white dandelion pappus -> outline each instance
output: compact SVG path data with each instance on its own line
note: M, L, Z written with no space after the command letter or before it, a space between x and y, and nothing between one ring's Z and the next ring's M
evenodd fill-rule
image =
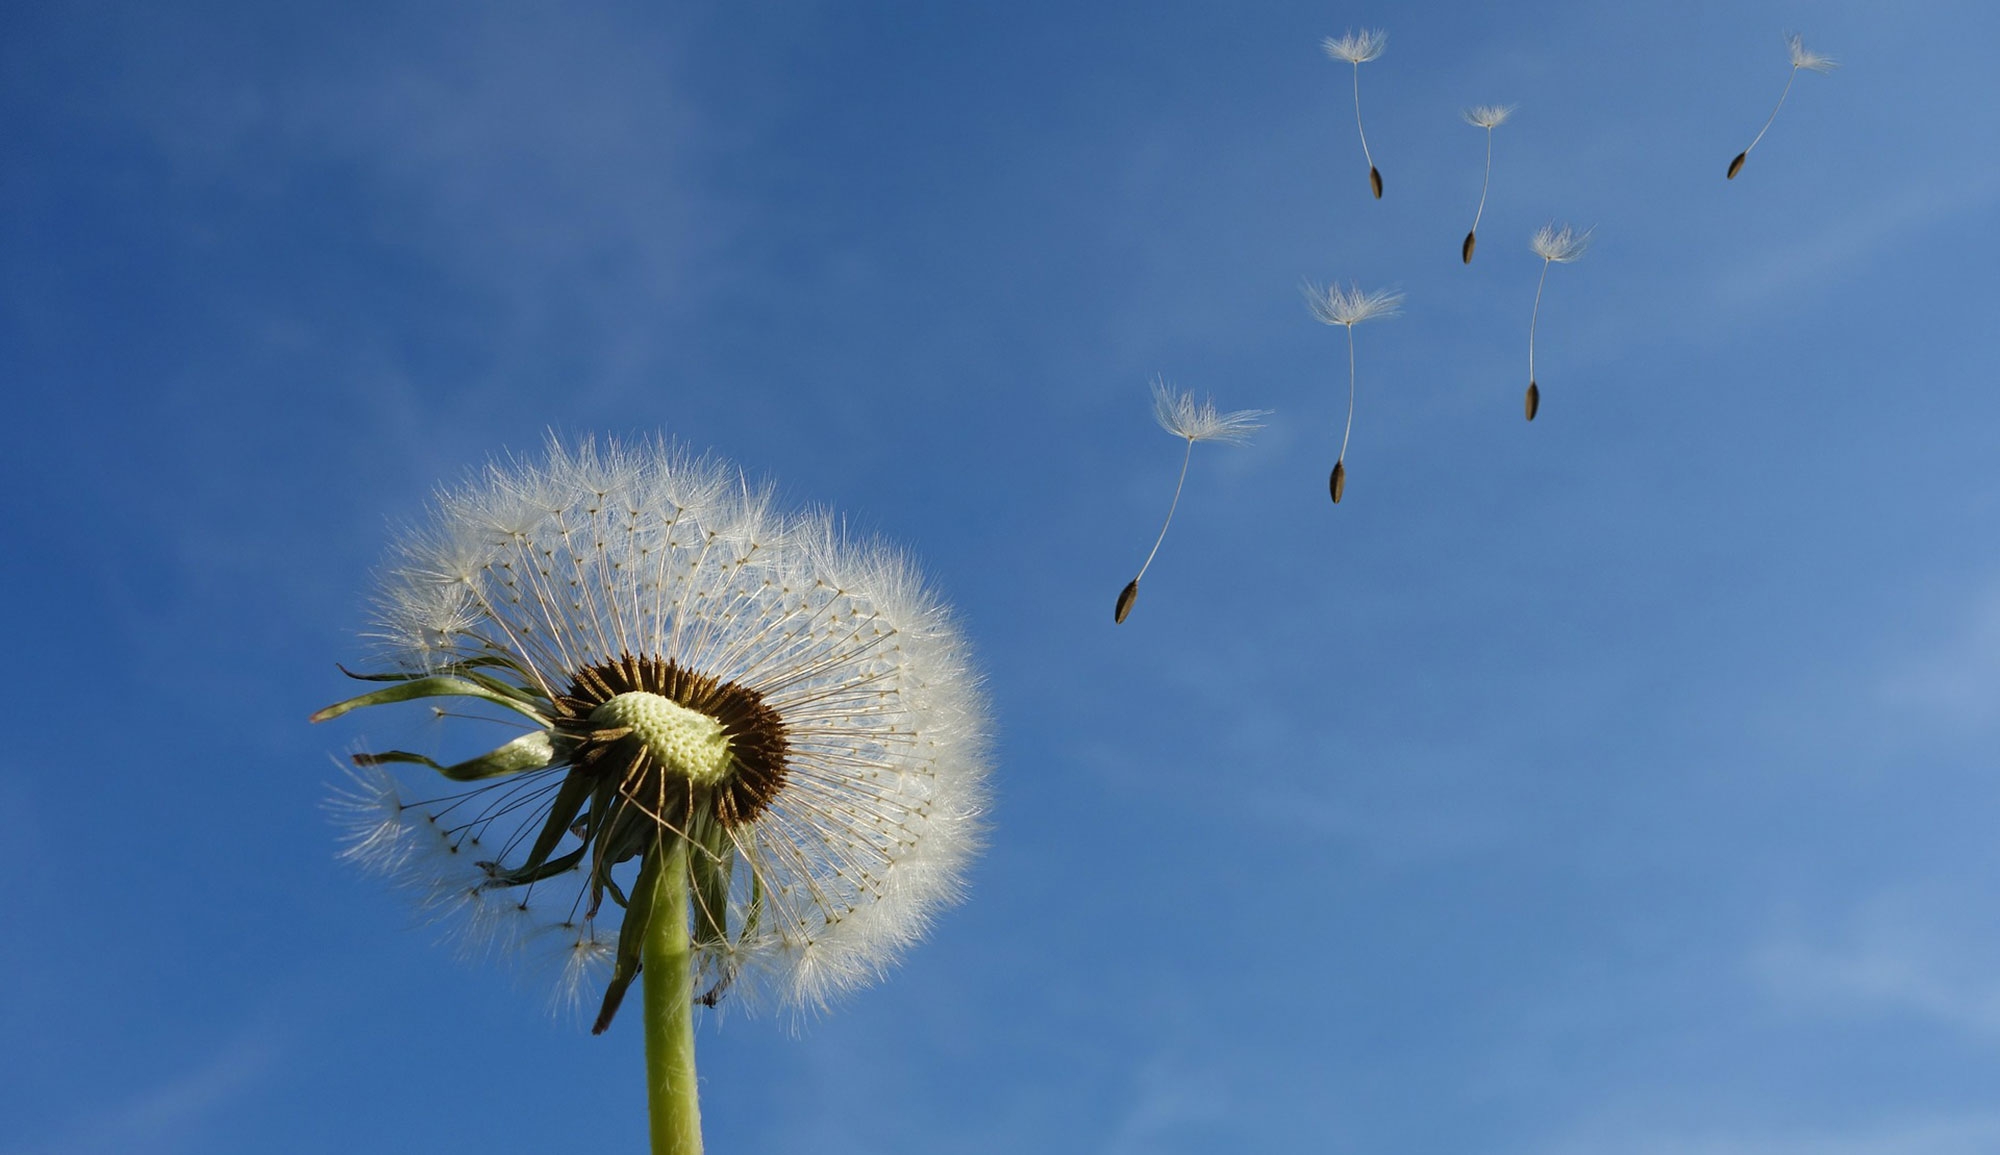
M1323 288L1307 282L1302 290L1315 317L1324 324L1350 326L1372 319L1393 317L1399 314L1405 296L1401 291L1383 290L1364 292L1356 285L1342 286L1336 283Z
M1559 227L1551 223L1538 229L1530 241L1531 249L1546 262L1567 263L1576 261L1587 251L1593 230L1575 231L1573 227L1566 224Z
M1190 391L1175 391L1162 379L1156 378L1152 384L1154 417L1163 430L1188 442L1169 511L1153 546L1137 574L1120 593L1115 606L1114 624L1122 624L1136 601L1139 583L1155 558L1176 511L1185 481L1194 444L1203 440L1231 444L1245 444L1253 432L1263 427L1258 419L1269 414L1264 410L1247 410L1218 413L1211 399L1198 403Z
M1350 63L1354 67L1353 86L1357 129L1364 152L1364 160L1369 166L1369 178L1374 197L1379 200L1383 194L1383 182L1379 170L1375 165L1367 142L1361 114L1359 86L1359 65L1379 58L1386 51L1387 33L1382 30L1364 29L1358 32L1350 30L1339 38L1325 37L1321 46L1329 58Z
M1789 33L1785 37L1791 69L1778 101L1751 143L1731 161L1726 171L1726 179L1733 180L1743 168L1749 154L1767 133L1784 104L1790 89L1800 70L1824 74L1829 73L1838 67L1838 62L1832 58L1805 48L1801 34Z
M1795 70L1807 70L1822 74L1829 73L1839 66L1835 59L1809 50L1803 44L1801 34L1787 34L1788 55L1792 66Z
M1175 391L1164 380L1155 378L1152 388L1155 420L1167 433L1191 442L1208 441L1242 444L1263 425L1257 419L1269 414L1264 410L1247 410L1219 413L1211 399L1197 403L1191 391Z
M1351 434L1356 388L1355 353L1353 326L1371 319L1395 317L1399 312L1405 295L1399 291L1381 290L1364 293L1357 284L1343 287L1336 283L1323 288L1308 281L1301 287L1311 312L1323 324L1344 326L1347 332L1350 374L1350 386L1346 420L1341 447L1329 479L1329 489L1333 503L1338 504L1343 497L1345 475L1344 458Z
M1364 29L1357 32L1352 30L1337 38L1329 36L1323 39L1322 47L1330 58L1358 65L1379 58L1386 49L1387 33L1382 30Z
M330 803L347 833L343 856L412 890L421 910L458 921L476 940L555 954L562 973L557 998L576 1002L609 971L594 1031L606 1029L634 977L645 978L649 1064L654 1063L655 1001L685 1034L685 1074L671 1074L681 1106L654 1104L656 1143L664 1112L700 1142L693 1096L691 1004L723 998L804 1011L881 975L960 892L963 868L980 843L987 750L985 705L951 616L901 555L880 544L847 541L827 513L781 514L731 466L655 442L548 447L544 460L500 462L437 498L428 525L403 535L380 581L375 636L389 670L356 676L386 685L315 714L318 722L363 706L447 696L481 703L527 733L453 766L402 750L356 756L352 785ZM409 792L384 766L425 765L456 785L438 794Z

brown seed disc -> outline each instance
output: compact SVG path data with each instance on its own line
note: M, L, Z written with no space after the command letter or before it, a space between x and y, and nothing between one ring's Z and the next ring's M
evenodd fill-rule
M1345 474L1344 462L1337 462L1330 475L1329 486L1332 501L1337 504L1341 501L1344 492Z
M1373 193L1376 199L1381 199L1383 192L1383 182L1378 169L1371 165L1370 174L1370 180Z
M1733 180L1738 174L1747 160L1747 150L1734 157L1727 170L1726 179Z
M695 794L680 787L667 789L660 766L624 731L604 737L588 719L595 708L618 694L637 690L657 694L716 720L727 735L733 759L728 779L709 791L714 818L727 828L755 819L783 787L787 778L788 735L783 719L756 690L683 667L674 661L625 653L617 659L576 669L569 687L555 696L556 728L577 742L572 761L578 772L615 783L626 797L692 799ZM657 814L659 821L680 821L679 814Z
M1462 245L1462 262L1468 264L1472 258L1476 243L1476 232L1469 231Z
M1138 592L1139 582L1137 577L1124 587L1117 599L1114 620L1115 624L1122 624L1131 610Z
M1539 406L1539 391L1537 385L1532 381L1525 394L1525 413L1527 421L1533 421L1537 414Z

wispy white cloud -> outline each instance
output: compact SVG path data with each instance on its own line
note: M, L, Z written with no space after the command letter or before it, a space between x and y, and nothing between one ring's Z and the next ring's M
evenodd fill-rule
M128 78L143 98L119 100L119 112L135 118L182 185L202 189L203 203L239 204L253 220L260 207L333 206L301 227L339 230L338 243L401 251L410 264L449 286L491 344L527 351L554 339L590 358L582 382L649 382L666 350L668 320L706 298L720 249L736 237L739 214L727 199L707 195L701 143L715 134L686 92L672 27L574 11L480 8L432 14L414 9L386 17L365 48L287 56L283 44L212 38L181 45L181 54L221 61L222 67ZM285 315L279 303L249 293L236 302L239 328L310 347L319 322ZM160 63L145 45L200 36L163 16L122 15L136 71ZM386 375L402 357L394 338L383 337ZM197 232L213 225L193 218L181 226Z
M1194 1064L1178 1053L1162 1053L1154 1055L1138 1073L1137 1087L1102 1148L1104 1155L1131 1155L1158 1150L1160 1139L1184 1136L1190 1125L1220 1122L1227 1117L1229 1104L1223 1073L1210 1065Z
M1812 1128L1724 1131L1715 1129L1680 1131L1657 1128L1648 1133L1599 1131L1587 1137L1577 1137L1547 1149L1548 1155L1596 1155L1613 1150L1621 1155L1989 1155L2000 1148L2000 1114L1973 1113L1969 1114L1940 1114L1888 1122L1867 1127Z
M164 1155L205 1149L202 1140L209 1125L232 1103L253 1087L276 1060L275 1050L263 1040L246 1036L233 1042L207 1060L151 1086L123 1093L51 1134L6 1149L4 1155Z
M1778 999L1793 1006L1830 1014L1911 1016L1979 1036L2000 1038L2000 940L1977 929L1986 926L1985 901L1910 890L1895 890L1873 896L1830 932L1787 931L1758 947L1751 965Z
M1796 299L1802 291L1851 292L1851 268L1893 246L1908 234L1975 210L1990 207L2000 195L2000 172L1988 171L1934 181L1914 180L1903 182L1899 191L1862 206L1814 233L1772 243L1745 254L1717 280L1713 298L1721 315L1741 317L1755 313L1776 299Z
M1944 637L1935 638L1916 652L1891 664L1880 686L1880 695L1886 704L1921 713L1964 728L1983 729L2000 723L2000 583L1974 598L1957 616L1956 623Z

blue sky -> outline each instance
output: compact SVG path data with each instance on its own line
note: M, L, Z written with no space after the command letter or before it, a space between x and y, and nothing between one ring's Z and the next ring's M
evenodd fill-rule
M1993 469L1999 110L1988 77L2000 14L1969 3L1607 5L1538 4L601 7L6 5L0 20L0 366L10 421L0 469L8 697L22 706L0 781L8 933L0 936L0 1153L637 1149L645 1126L637 1032L591 1038L500 967L457 958L380 886L340 864L322 804L339 753L370 730L303 724L340 695L388 531L470 466L563 434L668 432L909 547L959 612L987 673L999 734L994 833L970 898L893 977L800 1031L738 1015L703 1028L704 1110L713 1151L1216 1151L1952 1155L2000 1150L2000 935L1992 919L2000 698L2000 472ZM1250 447L1199 446L1177 520L1128 623L1109 621L1169 499L1180 452L1146 411L1154 374L1273 417ZM1344 399L1342 334L1313 323L1297 290L1303 278L1403 289L1405 315L1358 328L1360 395L1344 503L1325 497ZM1535 228L1553 219L1598 229L1589 255L1550 274L1538 339L1542 416L1521 421ZM1369 197L1345 72L1318 40L1366 25L1391 33L1361 90L1385 199ZM1805 76L1737 181L1721 178L1778 96L1790 30L1844 66ZM1459 109L1508 102L1477 258L1460 264L1483 148Z

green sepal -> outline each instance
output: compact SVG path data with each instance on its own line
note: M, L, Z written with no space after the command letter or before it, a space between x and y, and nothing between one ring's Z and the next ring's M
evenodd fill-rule
M741 942L749 938L758 928L764 908L764 893L762 889L760 877L754 869L751 871L750 896L746 913L738 932L737 941Z
M735 849L726 829L710 816L690 830L693 842L690 848L689 866L693 892L693 939L698 947L718 946L728 941L727 912Z
M451 765L443 765L424 755L398 750L353 755L353 760L358 766L397 763L423 765L455 781L471 781L545 768L555 760L555 750L547 732L537 732L522 736L476 758Z
M580 863L589 848L579 847L568 853L554 858L505 871L494 871L486 886L497 888L524 885L561 874L574 868Z
M524 686L535 681L533 674L511 658L494 655L445 664L435 669L423 671L393 671L377 673L356 672L336 662L336 667L349 679L378 682L408 682L439 675L464 677L510 697L529 702L546 702L546 696ZM519 676L519 684L481 672L493 668L503 669Z
M589 809L583 816L584 829L580 836L586 845L591 846L594 852L588 877L590 898L587 910L589 916L594 917L602 903L606 885L609 881L609 866L600 835L615 792L615 784L607 780L598 782L592 789ZM622 895L618 899L619 905L624 905Z
M592 1029L592 1034L600 1034L607 1028L615 1015L627 989L639 972L646 929L650 921L657 888L654 884L666 856L664 845L656 843L651 853L644 855L630 900L625 903L625 913L621 922L613 972L607 984L599 1015Z
M440 673L455 674L475 669L498 666L518 670L520 665L511 659L497 656L487 656L442 664L438 668L419 671L391 671L375 673L356 672L337 662L336 667L345 676L353 680L387 682L411 681Z
M442 772L447 767L424 755L408 751L391 750L380 752L368 752L356 753L350 757L356 766L372 766L386 764L411 764L420 765Z
M581 771L572 770L559 789L552 803L547 820L530 850L521 869L533 869L547 858L576 821L577 816L590 793L590 783ZM578 853L589 847L588 834L579 834L585 843Z
M476 670L464 669L455 671L466 678L492 690L529 705L546 704L547 698L539 693L503 679Z
M477 681L449 675L431 675L406 681L326 707L310 717L309 721L315 723L326 721L362 707L440 696L464 696L482 699L525 715L545 727L551 724L542 714L520 699L498 691Z

